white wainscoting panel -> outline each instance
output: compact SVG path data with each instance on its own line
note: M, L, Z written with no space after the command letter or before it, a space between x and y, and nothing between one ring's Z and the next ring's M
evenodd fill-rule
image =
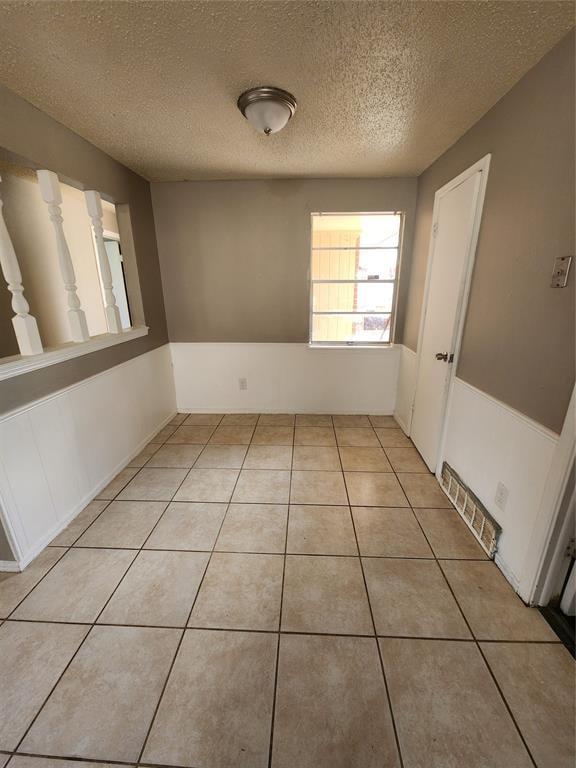
M516 590L525 576L522 572L555 448L558 441L558 435L501 402L484 393L460 379L455 378L448 416L444 457L503 528L495 561ZM494 502L498 482L503 482L509 492L504 511ZM525 600L529 597L520 593Z
M176 412L176 404L169 347L165 345L0 417L0 504L4 523L20 569L30 562L150 439Z
M400 348L401 352L397 393L396 404L394 415L396 420L405 433L409 435L411 430L412 412L416 379L417 356L415 351L401 344Z
M389 415L394 412L400 355L398 346L382 348L319 348L297 343L171 343L178 411L207 412L368 413ZM247 390L240 390L239 379L246 379Z

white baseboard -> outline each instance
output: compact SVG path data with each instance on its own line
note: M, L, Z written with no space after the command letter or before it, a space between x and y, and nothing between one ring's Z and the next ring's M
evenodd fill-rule
M502 531L495 560L510 583L518 590L524 576L526 556L539 512L540 503L559 436L555 433L512 408L460 379L455 377L450 407L447 417L447 430L444 457L502 527ZM495 492L500 481L509 489L504 511L495 504Z
M400 347L372 348L312 348L305 344L261 343L171 343L171 347L178 410L182 412L255 412L322 413L366 413L390 415L394 412L400 355ZM247 379L247 390L239 390L239 379Z
M494 557L494 561L507 580L516 592L519 592L520 587L520 583L519 579L514 572L510 568L507 562L503 558L499 551L497 551Z
M416 352L404 345L399 345L401 353L400 359L398 383L396 402L394 417L406 435L410 435L415 386L416 382L416 369L417 357Z
M165 345L1 417L0 422L0 505L4 526L16 558L17 570L21 570L75 517L172 417L176 410L169 349ZM6 569L1 560L0 571Z

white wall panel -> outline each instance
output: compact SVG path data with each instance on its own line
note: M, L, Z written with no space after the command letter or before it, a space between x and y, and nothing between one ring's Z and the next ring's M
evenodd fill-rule
M34 541L41 539L46 529L56 527L58 519L54 507L41 456L34 435L29 414L25 412L17 419L12 419L0 422L0 460L2 464L2 492L4 510L10 517L14 515L17 520L12 529L20 532L22 547L25 551L33 545Z
M83 465L78 460L78 438L72 412L64 407L64 398L59 397L45 402L41 408L33 408L28 411L28 417L34 436L37 450L41 460L56 519L61 520L66 510L72 508L87 486L87 475ZM62 475L64 468L66 472L66 482L62 482Z
M400 348L401 352L396 403L394 415L397 421L407 435L410 435L416 377L417 357L416 352L403 345Z
M310 348L307 344L259 343L171 343L178 411L251 412L350 413L392 414L395 407L400 351L396 346L384 348ZM240 378L247 379L247 390L239 390Z
M557 435L501 402L478 390L460 379L455 378L447 425L444 459L453 467L502 527L496 561L514 587L518 588L524 578L525 558L535 526L546 481L558 439ZM495 504L495 492L500 481L509 489L504 511Z
M176 408L169 347L166 345L99 374L0 418L0 497L5 526L14 542L16 560L22 568L77 514L174 414Z

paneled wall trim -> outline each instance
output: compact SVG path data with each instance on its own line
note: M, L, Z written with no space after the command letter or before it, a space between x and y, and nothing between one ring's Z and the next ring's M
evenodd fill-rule
M416 379L417 357L416 352L404 345L398 345L401 351L397 391L396 404L394 414L396 420L404 432L409 436L411 428L412 416Z
M164 345L0 417L0 514L15 555L15 562L0 561L0 570L21 570L56 536L176 412L169 347Z
M525 569L538 569L537 557L533 563L525 562L535 527L543 522L539 520L540 506L559 435L457 377L454 380L447 419L446 440L443 456L484 504L503 528L495 561L510 582L526 601L530 596L523 587L535 575ZM508 488L508 496L504 509L500 509L495 502L496 489L500 481Z
M178 410L196 412L277 412L300 413L357 413L394 414L400 357L400 348L394 345L384 348L312 348L306 343L170 343L172 357ZM247 389L240 389L243 379Z

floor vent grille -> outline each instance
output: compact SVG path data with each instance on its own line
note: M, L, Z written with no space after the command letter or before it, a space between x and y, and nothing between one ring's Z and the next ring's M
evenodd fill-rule
M475 537L489 556L493 557L497 549L498 540L502 529L478 499L470 490L448 463L444 462L442 467L441 480L441 486L451 500L462 517L473 533Z

